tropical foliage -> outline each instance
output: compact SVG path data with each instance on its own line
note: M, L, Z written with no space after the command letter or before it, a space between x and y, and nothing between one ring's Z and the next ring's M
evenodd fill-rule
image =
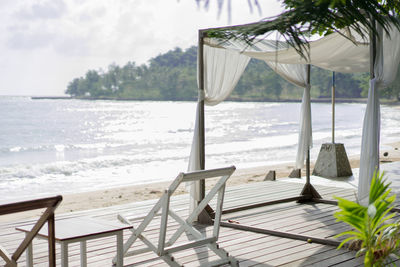
M368 206L364 206L356 202L337 197L338 203L340 210L334 214L337 219L350 225L354 230L342 232L336 237L347 236L347 238L343 240L338 248L351 241L360 245L357 255L364 255L364 265L368 267L371 266L387 266L390 262L389 256L399 257L400 233L400 222L389 223L391 219L396 215L390 212L393 208L396 197L396 194L390 194L391 190L389 188L390 184L383 177L383 173L375 172L370 188L370 192Z
M66 93L76 97L111 98L146 100L195 100L197 96L197 80L196 76L197 68L197 47L191 47L185 50L177 48L150 60L148 65L137 65L133 62L129 62L123 66L112 64L105 70L88 70L84 77L76 78L69 83ZM255 101L285 99L301 99L302 89L294 86L281 78L262 61L252 59L229 99L234 100L246 100ZM336 73L336 97L351 98L363 97L367 95L369 75L365 73L355 74L346 74ZM311 82L312 86L311 93L312 97L317 98L330 97L332 84L332 72L312 67ZM400 75L392 87L385 89L380 93L387 98L400 97Z
M387 33L392 25L400 29L400 22L397 18L400 11L400 1L396 0L289 0L283 0L282 5L285 10L283 13L271 18L267 18L257 23L250 24L239 27L228 27L221 29L207 31L209 36L225 39L237 38L251 43L256 37L264 35L271 32L279 32L292 47L296 48L301 55L307 57L306 51L310 35L317 34L324 36L337 32L345 28L349 28L356 32L367 40L369 32L377 33L375 23L381 26Z

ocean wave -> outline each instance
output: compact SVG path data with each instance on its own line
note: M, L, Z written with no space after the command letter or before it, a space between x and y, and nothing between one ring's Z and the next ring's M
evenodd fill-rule
M24 146L17 146L1 147L0 152L5 153L31 152L44 152L42 151L59 152L77 150L100 150L108 148L117 148L126 147L130 145L137 145L134 143L110 143L100 142L98 143L91 143L83 144L85 143L77 144L46 144L42 145Z
M15 110L3 118L4 129L0 146L0 193L27 191L37 188L37 192L55 190L94 190L99 187L136 183L157 182L166 177L174 178L177 173L186 170L193 134L196 103L164 102L62 101L34 101L23 99L11 100L2 106L4 110ZM233 165L240 166L286 162L295 160L298 140L300 104L276 103L239 103L227 102L206 110L206 168ZM337 104L336 141L342 142L351 153L359 151L364 104ZM321 143L331 141L330 105L313 104L313 130L314 148L309 152L314 160L318 154ZM388 106L382 113L382 140L389 137L394 140L398 134L398 111Z
M34 152L45 151L52 150L56 150L56 149L55 145L37 145L33 146L16 146L2 147L0 148L0 152L5 153L14 153L31 151Z
M91 159L86 159L75 161L63 161L41 164L28 164L24 165L20 164L10 166L0 167L0 182L11 181L22 179L31 179L45 176L48 177L73 176L80 176L80 173L90 171L96 171L101 172L102 169L115 168L138 165L154 162L162 162L168 160L177 161L185 161L188 157L188 151L183 151L180 153L175 153L178 151L166 151L156 154L130 155L118 156L104 156Z

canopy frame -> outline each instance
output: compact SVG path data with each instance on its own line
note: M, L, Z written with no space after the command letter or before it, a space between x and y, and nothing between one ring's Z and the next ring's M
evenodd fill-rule
M337 201L323 199L311 183L310 178L310 148L308 147L306 158L306 183L298 196L246 206L233 209L223 210L223 214L269 205L294 201L301 202L310 202L337 205ZM205 169L205 127L204 104L204 40L207 36L207 31L212 30L213 29L204 29L199 31L199 41L198 67L199 73L198 77L199 89L199 105L198 110L200 113L198 117L199 119L199 146L200 168ZM289 233L256 228L244 225L240 225L240 229L243 230L255 232L301 240L316 239L313 237L302 235L294 235ZM370 73L371 79L375 77L374 67L377 54L376 47L376 37L374 34L370 34L370 48L369 52L370 64ZM213 210L210 207L206 207L203 212L204 218L208 218L204 220L199 216L198 221L202 223L210 222L214 216ZM317 243L336 246L337 244L331 240L321 239ZM200 201L204 196L205 188L205 184L200 184ZM239 228L238 225L230 223L221 223L223 227ZM310 85L310 65L307 66L307 84ZM395 210L398 211L397 207Z
M298 196L260 203L251 205L243 206L239 208L227 209L222 210L222 214L226 214L249 209L271 205L295 201L299 203L311 202L332 204L337 206L337 202L331 201L324 201L320 195L311 183L310 178L310 150L308 147L306 158L306 183ZM199 117L199 148L200 166L201 170L205 170L205 131L204 94L204 51L203 47L204 43L204 39L207 35L207 30L199 30L199 38L198 42L199 46L198 62L199 78L199 88L198 111L200 112ZM257 228L244 225L240 225L240 230L262 233L300 240L307 240L312 239L321 244L338 246L336 245L340 244L335 241L326 239L317 239L313 237L305 235L293 235L293 234L281 231L273 231L266 229ZM214 210L208 204L198 217L197 220L200 223L212 225L214 220L215 214ZM205 189L205 183L203 182L198 185L200 189L199 194L200 200L197 201L198 203L204 199ZM239 226L233 223L224 223L220 226L238 229ZM310 84L310 74L311 66L307 65L307 84ZM311 90L309 86L307 90Z
M204 43L204 38L208 37L207 36L207 32L211 29L204 29L199 31L199 38L198 42L199 46L198 60L199 82L199 112L200 110L199 119L199 125L200 165L201 170L205 170L205 119L204 98L202 97L204 94L204 51L203 47ZM306 159L306 183L301 192L299 196L279 200L279 203L294 201L303 202L311 201L314 199L321 199L320 195L311 183L310 178L310 149L308 148ZM245 206L241 207L241 210L250 209L252 208L266 205L277 204L276 201L268 202ZM206 218L208 213L210 218L214 217L212 208L208 207L203 214ZM200 199L204 198L205 188L205 182L200 185ZM307 84L310 85L310 79L311 65L307 65ZM239 211L236 209L230 209L222 211L224 214ZM204 217L199 217L198 220L200 222L207 222L208 219L204 220Z

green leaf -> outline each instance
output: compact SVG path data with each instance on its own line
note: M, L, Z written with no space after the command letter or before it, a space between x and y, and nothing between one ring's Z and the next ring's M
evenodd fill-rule
M335 238L336 238L346 235L351 235L357 237L362 237L362 234L358 232L354 231L346 231L341 233L340 233L336 235L335 234Z
M356 257L358 257L366 252L366 248L362 248L356 253Z
M368 32L371 31L376 37L378 33L372 21L381 26L386 33L388 34L392 24L398 29L400 29L400 22L397 18L398 11L400 10L400 1L362 0L354 0L350 1L342 0L310 0L306 1L302 0L283 0L284 12L277 16L265 19L261 22L249 25L213 30L210 37L227 38L225 39L237 38L249 43L255 40L256 36L261 36L274 31L281 33L287 42L303 57L307 58L308 54L310 33L318 33L324 35L334 32L338 32L345 29L349 29L355 32L365 39L368 39Z
M344 246L342 245L344 245L348 242L352 240L357 240L357 237L356 236L352 236L350 237L349 237L342 241L337 248L338 250Z

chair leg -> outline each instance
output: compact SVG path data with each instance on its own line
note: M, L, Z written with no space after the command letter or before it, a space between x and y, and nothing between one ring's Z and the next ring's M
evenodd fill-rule
M230 256L229 258L230 262L230 266L235 267L239 267L239 261L238 261L233 257Z
M232 266L238 266L238 264L237 260L230 256L229 257L229 253L225 251L225 250L221 248L215 243L211 243L206 246L222 259L229 259L231 267Z
M181 265L174 260L174 257L168 254L166 254L161 257L169 266L176 267L183 267L183 265Z

